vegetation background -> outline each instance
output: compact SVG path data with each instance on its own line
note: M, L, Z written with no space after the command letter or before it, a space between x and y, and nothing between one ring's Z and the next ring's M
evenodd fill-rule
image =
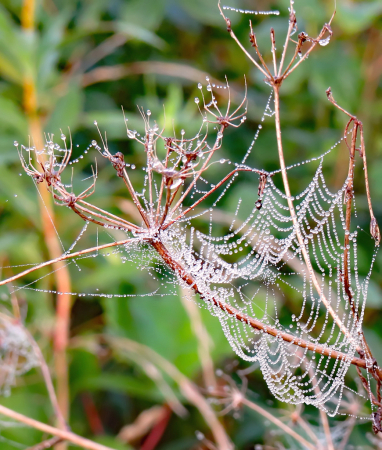
M35 2L16 0L0 0L0 258L2 266L41 262L53 256L37 192L30 178L23 173L13 141L28 144L28 135L37 136L43 130L58 136L70 126L74 144L73 157L80 156L97 134L94 119L107 134L111 151L122 151L128 163L141 167L146 155L128 140L120 105L125 109L131 128L142 128L136 104L150 110L160 123L194 132L201 120L193 99L200 93L197 86L208 75L223 82L226 74L237 102L244 91L244 73L248 81L248 122L238 130L227 130L222 151L223 157L235 159L246 152L256 130L270 91L227 33L214 0L42 0ZM197 429L210 438L210 432L199 413L180 393L178 380L164 374L164 380L187 409L189 416L184 419L169 411L160 376L163 370L148 353L153 349L188 378L202 386L207 362L202 357L210 353L214 368L230 373L239 384L235 371L249 366L237 358L227 343L218 321L203 310L190 310L181 298L163 297L99 298L79 295L71 297L70 337L67 352L70 422L73 431L117 449L139 448L165 450L198 448ZM324 153L341 137L346 120L326 99L325 91L330 85L337 101L364 121L372 195L377 220L382 224L382 105L381 86L382 64L382 3L378 0L359 1L337 0L337 13L333 25L334 35L329 46L317 49L282 87L282 120L287 165ZM118 294L141 294L152 290L152 280L138 270L130 270L112 257L83 262L79 271L73 264L70 268L71 292ZM17 293L23 317L55 374L54 361L60 350L53 344L56 327L56 295L24 289ZM220 418L238 449L249 449L258 444L295 449L301 445L254 411L242 407L241 413ZM17 386L1 398L1 404L48 423L52 416L43 381L37 368L18 380ZM287 25L288 0L227 0L228 5L257 10L280 9L281 16L256 17L253 21L262 53L270 51L269 30L273 25L281 47ZM377 359L382 362L382 256L380 251L374 268L363 329ZM132 212L126 190L111 168L98 158L100 174L93 200L98 206L128 215ZM259 369L248 370L248 398L290 425L295 408L275 401L264 384ZM332 0L295 1L299 28L314 36L331 16L334 6ZM252 154L250 166L274 170L278 164L273 125L268 122ZM0 424L0 449L7 450L30 447L43 439L41 432ZM66 249L76 239L84 223L67 208L54 207L55 225ZM348 155L342 146L327 157L326 175L332 188L340 187L346 177ZM358 222L364 230L361 246L372 249L361 166L356 177ZM222 230L225 218L233 213L237 199L256 189L242 176L221 207ZM377 448L369 436L371 423L356 422L347 448ZM133 423L144 410L150 424L129 443L116 436L125 425ZM248 16L231 13L233 27L243 42L248 42ZM127 338L146 346L135 352L130 345L100 344L100 335ZM290 182L297 193L309 183L313 171L305 166ZM75 181L89 176L94 152L75 165ZM44 290L57 289L57 274L42 277L33 287ZM321 433L317 411L307 408L302 412L317 432ZM158 433L158 419L163 425L164 433L154 447L147 442L151 432ZM95 229L89 229L80 242L82 247L95 245ZM344 416L330 420L334 437L343 431ZM284 299L292 312L299 309L299 298L288 292ZM0 290L0 308L9 308L9 289ZM365 275L369 268L360 256L360 271ZM19 286L37 279L34 275L19 282ZM17 268L3 270L3 276L10 276ZM137 169L135 182L139 184L140 174ZM159 415L151 408L160 405ZM199 312L205 329L200 329Z

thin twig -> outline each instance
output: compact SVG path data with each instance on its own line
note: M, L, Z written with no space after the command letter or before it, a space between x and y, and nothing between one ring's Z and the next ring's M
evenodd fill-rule
M342 322L335 310L332 307L327 299L317 278L313 269L309 254L304 243L294 206L292 199L285 162L282 141L280 110L280 100L279 93L280 85L275 84L274 89L275 121L277 142L278 152L282 178L288 206L296 235L301 251L303 257L308 270L309 275L312 279L313 284L323 303L339 327L342 333L352 340L348 330Z
M12 410L0 404L0 414L10 418L29 427L34 428L48 434L56 436L65 441L67 441L84 448L90 450L114 450L114 449L92 441L75 434L75 433L68 431L59 429L49 425L43 423Z
M334 11L330 20L329 23L324 25L320 33L316 39L312 39L309 41L313 43L312 44L311 46L296 64L290 69L288 71L284 76L284 79L288 77L304 60L306 60L309 55L314 49L319 42L323 37L328 30L329 33L331 37L332 33L330 26L333 20L336 13L336 11Z
M137 239L131 238L125 240L113 242L99 246L93 247L76 252L67 254L66 253L57 258L38 264L15 275L4 280L0 281L0 286L5 284L10 283L26 275L49 265L53 265L58 262L84 255L90 253L115 246L124 245L137 241Z
M231 28L230 20L225 16L221 7L221 5L220 0L219 0L218 5L218 6L220 13L225 21L227 25L227 30L232 38L233 38L238 45L245 54L256 67L264 74L267 79L269 77L267 73L252 57L241 43L234 33Z
M244 397L243 396L242 403L251 409L255 411L268 420L274 424L286 433L293 437L296 440L307 448L311 450L317 450L316 446L308 441L279 419L268 412L268 411Z
M56 437L51 438L33 446L26 449L27 450L45 450L50 448L59 443L63 441L63 439L59 437L55 436Z
M47 364L40 348L28 330L24 326L24 331L28 338L35 353L39 359L40 367L45 383L49 396L52 406L61 429L68 429L68 426L62 413L57 398L51 376L49 368Z
M130 353L133 352L140 355L143 355L156 364L169 376L178 384L182 393L200 412L210 428L213 435L218 446L219 450L232 450L233 446L223 426L218 420L213 410L207 401L199 391L196 385L178 370L174 365L150 348L144 345L126 338L116 338L109 336L102 336L112 347L121 349Z
M175 218L171 220L162 227L163 231L169 227L183 217L197 206L214 192L230 178L237 173L243 171L260 173L261 171L255 169L243 168L237 168L232 171L228 174L218 183L209 191L190 206L183 211ZM172 211L176 211L176 207L174 207ZM189 187L186 192L189 193Z
M292 31L296 27L297 30L296 22L297 24L295 12L293 8L293 4L292 0L290 2L290 7L289 24L285 42L279 67L278 77L280 77L286 56L288 46Z
M277 72L278 74L277 68L276 51L275 32L273 28L271 28L270 33L271 43L272 53L273 63L274 73L274 77L277 77Z

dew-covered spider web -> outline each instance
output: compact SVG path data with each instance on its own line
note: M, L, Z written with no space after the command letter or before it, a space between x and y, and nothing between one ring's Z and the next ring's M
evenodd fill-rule
M308 186L292 198L295 216L291 212L287 197L276 181L281 171L268 172L250 166L251 154L255 153L264 122L271 122L273 115L273 96L269 98L254 138L237 163L218 156L223 137L217 126L220 114L213 91L229 90L229 86L214 86L208 81L207 90L213 99L208 104L202 96L205 107L217 115L211 117L202 109L203 125L194 138L186 140L183 129L180 138L173 137L176 147L166 164L160 144L165 138L155 121L150 120L151 112L142 113L145 123L145 132L140 136L137 131L128 130L128 137L154 150L147 152L148 164L141 168L125 163L126 170L143 170L144 186L135 192L148 215L155 213L159 218L166 212L164 203L157 200L161 197L161 177L171 178L172 184L169 195L176 189L190 190L182 203L170 211L162 225L143 232L129 232L111 224L98 230L114 242L131 236L133 242L105 251L95 251L65 262L80 271L82 259L117 257L125 264L147 271L156 282L156 287L143 295L156 296L177 295L180 286L191 288L196 292L199 306L206 308L218 319L233 350L244 360L258 363L269 389L276 398L287 403L314 405L331 415L342 414L341 399L353 396L367 398L367 393L358 391L356 385L346 386L345 378L352 361L362 347L362 323L371 270L375 257L374 243L370 239L370 270L366 277L359 276L357 243L361 229L354 225L349 235L347 252L350 292L345 289L344 279L345 263L345 214L344 199L347 194L347 179L340 189L332 191L325 182L324 165L326 156L334 149L338 150L342 139L322 155L286 168L289 178L304 165L315 168L314 176ZM225 215L225 224L217 210L243 175L253 187L244 200L238 199L235 210ZM45 151L54 157L54 166L60 168L67 157L68 149L48 141ZM162 243L168 254L181 270L175 271L150 243L149 238ZM100 293L97 289L87 293L71 292L72 296L117 297L132 297L137 294ZM217 167L220 179L235 171L221 186L215 181L208 181L209 166ZM63 251L69 254L77 249L91 224L87 222L73 244ZM246 107L244 102L231 121L234 126L245 120ZM108 149L101 149L101 142L95 141L84 151L97 150L108 158ZM45 291L31 282L14 290ZM201 174L199 170L216 146L217 150L212 157L206 171ZM298 298L299 309L291 313L290 298ZM72 166L82 158L78 157L67 163ZM198 200L205 197L205 201L190 209ZM205 130L209 125L212 141ZM142 221L137 226L144 228ZM189 154L197 156L187 159Z

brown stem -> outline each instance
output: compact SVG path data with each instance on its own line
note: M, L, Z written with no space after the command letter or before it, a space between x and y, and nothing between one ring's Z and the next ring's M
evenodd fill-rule
M303 257L313 284L323 303L343 333L350 339L351 338L347 329L331 306L323 292L312 266L309 254L304 243L291 195L285 162L282 141L280 111L280 102L279 91L280 85L275 84L274 88L275 118L276 134L280 165L283 183L289 209L295 232L301 251Z
M278 77L280 77L286 56L288 46L291 34L294 27L296 27L296 18L295 13L293 7L293 3L291 0L290 5L290 11L289 24L285 42L279 67Z
M147 217L145 212L136 194L133 186L127 173L126 169L123 169L123 180L131 196L133 201L137 208L144 222L149 229L150 225L150 224Z
M195 185L198 180L207 167L209 163L215 152L219 149L221 145L221 141L217 139L213 147L209 152L209 154L202 166L199 170L197 174L187 188L171 211L170 216L174 213L183 202L186 197ZM225 128L224 126L221 126L219 130L220 133L223 133Z
M260 61L262 65L266 71L270 80L273 80L273 77L258 47L255 33L253 32L252 23L250 20L250 41L252 45L252 47L254 47Z
M355 357L350 358L345 354L325 346L308 342L299 337L283 332L268 325L263 324L261 321L248 316L217 298L208 293L202 292L193 277L176 261L172 257L163 243L159 241L149 241L165 262L175 273L203 299L212 303L219 308L239 321L246 323L254 329L262 331L272 336L280 338L285 341L300 347L325 356L345 361L349 361L353 364L362 368L366 368L366 360Z
M92 208L97 211L104 215L106 215L119 221L128 227L137 230L141 229L140 228L134 224L119 217L109 212L97 207L96 206L85 201L80 199L77 203L80 203Z
M273 28L272 27L270 31L271 43L272 53L273 63L274 73L274 77L277 77L277 72L278 74L277 68L276 51L275 32Z
M365 183L371 219L370 228L371 234L378 246L380 242L380 231L373 212L371 201L368 178L366 156L363 132L363 124L353 115L340 106L335 100L332 94L330 86L326 92L328 100L337 108L350 117L344 131L345 142L349 149L349 158L348 181L345 193L346 197L345 238L344 261L344 288L354 315L357 317L353 297L351 292L349 276L349 246L351 215L351 210L353 193L354 175L354 164L356 148L356 144L358 129L360 129L361 141L361 146L360 151L363 160L365 176ZM374 363L368 369L371 374L377 381L377 393L379 399L382 376L382 369L376 363L369 346L362 331L361 335L363 348L358 350L359 354L364 357L366 351L366 357ZM350 147L346 140L349 126L353 122L352 141ZM358 372L362 381L363 381L359 371Z
M160 189L158 199L158 203L156 215L156 219L155 221L157 226L159 221L160 213L161 203L163 192L165 185L165 177L166 176L162 175ZM166 158L164 167L167 169L168 167L169 158L171 150L171 146L167 144Z
M350 248L350 235L351 215L353 196L354 175L355 155L355 151L357 135L358 125L356 121L353 127L351 149L350 147L349 164L347 182L345 193L346 210L345 221L344 253L344 265L343 267L344 289L348 297L349 303L355 319L358 321L358 315L351 290L350 269L349 259L350 255L349 246Z
M255 411L268 420L273 423L283 431L293 437L297 441L305 447L311 450L317 450L316 446L308 441L303 437L296 432L291 428L285 424L279 419L273 415L263 408L253 402L249 401L249 400L243 396L242 403L251 409Z
M379 245L381 240L381 236L378 224L374 215L371 199L370 191L368 174L367 165L366 152L364 140L363 127L362 123L360 121L360 130L361 150L363 162L365 182L366 191L371 221L370 222L370 232L372 237L375 241L376 245Z
M33 446L26 449L27 450L44 450L48 449L61 442L62 442L62 438L56 436L52 438L51 438Z
M111 448L100 444L99 444L77 435L69 431L59 429L43 423L16 412L0 404L0 413L14 420L32 428L34 428L48 434L56 436L63 440L70 442L80 447L90 450L115 450Z
M124 222L106 217L103 215L92 211L76 203L76 206L72 206L72 208L78 215L79 213L78 209L79 209L86 213L90 214L94 216L102 219L110 223L119 228L125 229L129 231L136 231L140 229L138 227L134 228L131 227ZM88 217L88 219L87 219L100 225L105 226L105 224L101 222L99 222ZM82 214L81 215L82 218L87 217ZM89 204L87 204L91 207L93 207L93 205Z
M174 219L173 219L161 228L164 230L166 229L196 207L199 204L203 201L215 191L230 178L236 173L240 171L247 171L260 173L262 172L255 169L237 168L239 169L235 169L228 174L208 192L194 203L194 204L187 208L180 214ZM167 214L163 217L165 218Z
M144 345L126 338L120 338L108 336L102 336L112 348L118 348L130 353L134 353L151 361L159 367L178 384L182 395L192 404L196 407L211 430L219 450L232 450L233 446L227 433L224 427L218 420L214 411L209 403L199 391L196 385L178 370L174 365L150 348Z
M259 70L264 74L267 79L269 77L267 73L252 57L241 43L232 30L230 26L230 22L229 20L224 14L220 4L220 0L219 0L218 5L220 12L227 25L227 30L230 34L230 35L235 41L241 49L246 55L250 60L257 68Z
M169 185L167 185L166 188L166 197L164 210L163 215L159 223L159 224L162 228L162 226L168 214L169 209L171 205L171 189Z
M319 42L323 37L327 31L328 31L331 36L332 32L330 26L333 20L336 13L336 11L334 11L330 20L329 23L324 25L320 33L316 39L311 39L312 46L311 44L311 46L301 58L292 68L287 71L283 77L283 78L287 78L304 60L306 60L309 55L314 49Z

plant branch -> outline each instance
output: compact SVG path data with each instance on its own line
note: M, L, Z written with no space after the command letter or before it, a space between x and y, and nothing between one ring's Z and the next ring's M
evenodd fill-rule
M59 429L43 423L36 420L28 417L10 409L0 404L0 414L25 425L29 427L34 428L48 434L56 436L61 439L72 443L80 447L90 450L115 450L100 444L96 443L92 441L75 434L75 433L68 431Z
M162 227L163 230L167 229L170 226L184 216L198 205L214 192L230 178L235 174L241 171L261 173L263 172L256 169L242 168L237 168L232 171L228 174L218 183L209 191L194 203L194 204L187 208L175 218L171 220ZM177 210L175 206L172 211ZM190 191L187 189L187 193Z
M57 444L61 443L64 440L61 438L56 436L54 437L49 439L41 442L40 443L26 449L27 450L45 450L50 448Z
M316 445L308 441L303 437L292 429L292 428L285 424L279 419L260 406L244 397L242 399L242 403L251 409L255 411L265 418L271 422L286 433L291 436L302 445L311 450L317 450Z
M293 223L294 230L306 265L314 286L323 303L339 327L343 334L344 334L351 340L352 340L348 330L339 318L337 313L333 309L323 292L320 284L318 281L312 266L309 254L304 243L291 195L285 162L282 141L280 110L280 102L279 91L280 85L275 84L274 88L275 120L277 143L281 171L283 183L291 218Z
M59 257L36 265L30 268L23 271L18 274L8 278L0 281L0 286L10 283L24 276L37 270L50 265L54 265L55 263L80 256L97 251L115 246L124 245L137 241L137 239L132 238L127 240L118 241L90 248L69 254L65 253Z
M118 348L130 353L133 352L139 355L144 356L157 365L179 385L181 391L185 398L197 408L210 428L219 449L220 450L232 450L233 446L223 426L218 420L213 410L207 401L199 391L196 385L178 370L174 365L150 348L144 345L127 338L116 338L109 336L103 336L106 341L114 348Z
M221 5L220 0L219 0L218 5L219 11L227 25L227 30L232 38L234 39L237 44L245 54L250 60L257 68L259 70L264 74L267 79L270 77L267 73L248 52L236 36L231 27L231 23L229 19L225 16L221 7Z

